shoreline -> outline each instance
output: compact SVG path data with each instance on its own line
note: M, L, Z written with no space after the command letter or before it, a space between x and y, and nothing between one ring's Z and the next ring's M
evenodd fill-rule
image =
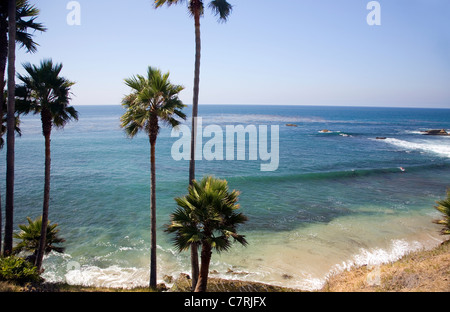
M307 290L273 285L257 282L251 282L238 280L212 279L208 284L208 291L213 292L324 292L450 292L450 240L445 240L436 247L429 249L423 249L406 254L398 260L374 266L365 265L352 267L343 271L329 275L321 289L313 290ZM183 276L178 284L175 283L173 291L189 292L189 285Z
M311 291L273 285L257 282L212 278L208 279L208 292L343 292L450 292L450 239L431 249L424 249L409 253L395 261L375 266L362 265L329 276L321 289ZM146 287L138 287L129 289L105 287L95 287L75 285L70 285L63 283L45 283L38 285L15 286L4 282L0 282L0 292L146 292L153 291ZM190 292L190 280L187 274L180 274L169 289L166 284L160 284L157 291L170 292Z
M450 292L450 240L446 240L437 246L428 250L421 250L407 254L398 260L393 262L383 264L379 266L368 266L366 265L354 268L329 277L321 291L332 292Z

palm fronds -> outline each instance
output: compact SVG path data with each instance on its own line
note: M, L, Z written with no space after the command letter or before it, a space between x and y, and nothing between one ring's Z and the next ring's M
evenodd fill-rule
M14 238L22 240L13 248L13 253L17 254L21 252L31 252L34 256L38 251L42 225L42 217L33 220L29 217L27 217L28 224L20 224L19 227L21 231L15 235L14 233ZM47 230L46 241L45 254L49 253L53 251L60 253L64 252L65 248L58 245L66 241L58 236L59 233L58 224L50 224L49 220Z
M221 180L210 176L206 176L199 182L195 181L190 185L188 194L182 197L174 198L178 206L171 216L171 223L167 227L167 232L176 234L173 241L175 247L180 251L188 249L193 244L201 244L205 242L211 245L217 252L226 251L231 247L230 238L246 246L247 242L245 236L237 234L237 227L247 221L247 217L241 213L238 213L239 205L237 204L239 193L237 190L230 191L226 180Z
M158 8L164 5L170 6L176 4L185 3L183 2L188 2L188 11L193 17L196 12L200 16L204 16L204 1L200 0L154 0L154 7ZM228 18L232 11L232 5L225 0L213 0L209 2L208 7L210 8L214 15L218 16L219 21L225 22Z
M16 92L17 101L16 107L17 113L25 115L31 113L36 114L41 113L45 110L50 113L52 126L59 128L63 127L71 120L78 120L78 113L73 106L68 105L71 99L71 88L75 83L61 76L60 75L63 66L59 63L54 64L51 59L45 59L41 61L39 66L28 63L23 64L24 69L28 75L24 75L18 74L18 77L23 83L17 87Z
M447 190L447 198L439 201L436 201L437 205L433 207L438 211L443 214L442 215L442 219L434 220L433 222L435 223L443 226L441 233L443 235L450 235L450 188L448 189Z
M177 95L185 88L180 85L175 85L170 82L169 78L170 72L163 73L158 69L149 66L146 77L141 75L135 75L124 80L126 85L131 88L131 93L125 96L122 100L122 106L127 110L121 118L121 126L130 137L134 137L140 130L144 130L149 136L154 131L153 135L157 134L159 130L159 121L174 128L180 124L180 119L184 120L187 116L181 111L185 106Z

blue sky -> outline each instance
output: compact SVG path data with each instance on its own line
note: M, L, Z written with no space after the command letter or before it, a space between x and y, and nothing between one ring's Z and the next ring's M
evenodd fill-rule
M366 7L370 0L228 0L235 7L227 23L219 23L208 9L201 21L202 50L200 87L200 104L254 104L442 107L450 109L450 0L381 0L381 26L368 26L366 18L370 11ZM62 75L76 82L72 105L93 105L120 104L121 99L129 91L122 80L135 74L144 74L149 65L171 72L171 82L186 86L180 97L185 104L191 104L194 66L194 22L187 12L186 4L153 9L153 0L79 0L81 25L69 26L66 19L70 11L66 7L68 0L29 0L41 10L39 19L49 30L43 34L36 33L35 39L40 45L37 54L27 54L18 49L16 69L23 74L21 62L37 63L45 57L64 64Z

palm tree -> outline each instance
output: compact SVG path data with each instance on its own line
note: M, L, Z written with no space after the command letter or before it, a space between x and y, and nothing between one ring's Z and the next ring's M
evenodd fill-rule
M150 164L151 172L151 244L150 269L150 287L156 287L156 187L156 167L155 152L156 140L160 129L159 122L164 123L171 127L176 127L181 123L176 117L186 119L185 114L180 110L185 106L177 96L184 88L179 85L173 85L169 80L169 72L162 74L160 70L148 66L147 77L139 75L134 76L125 80L125 84L132 89L132 93L124 97L122 103L126 111L121 118L121 125L129 137L134 137L139 131L143 131L148 135L151 149L150 150L151 160Z
M35 52L37 48L37 43L33 41L32 35L28 33L28 29L42 31L46 30L42 24L34 22L40 11L33 6L30 6L27 0L20 0L14 1L10 0L0 2L0 94L3 94L5 86L5 74L7 59L9 58L8 64L10 64L8 71L9 89L13 95L15 68L15 44L16 42L28 52ZM7 162L7 180L5 236L5 243L4 254L10 253L12 249L13 229L13 206L14 184L14 133L13 111L14 105L13 96L12 94L8 101L10 109L10 121L8 139ZM0 108L2 109L5 102L4 98L0 96Z
M166 4L169 6L176 4L187 2L188 4L188 11L194 17L195 33L195 55L193 97L192 120L190 157L189 174L189 183L190 185L195 178L195 140L197 132L197 122L198 108L199 92L200 70L201 47L200 26L200 18L204 13L204 0L155 0L154 5L156 9ZM232 5L225 0L213 0L209 2L209 7L215 15L219 17L219 21L226 22L232 10ZM196 277L198 274L198 254L197 247L194 243L191 247L191 261L193 281L192 288L194 290L197 282Z
M180 251L186 250L190 248L192 244L201 245L201 266L195 292L205 292L207 288L207 282L210 262L213 248L218 252L230 250L231 244L231 238L245 246L247 243L245 236L237 234L237 226L247 221L247 217L241 213L235 211L239 209L238 200L239 192L235 190L229 191L227 180L222 180L209 176L205 176L200 182L194 181L189 187L187 196L175 198L178 207L171 217L171 223L167 228L168 233L175 233L174 246Z
M42 60L39 67L27 63L22 65L29 76L17 75L24 84L17 88L16 93L18 97L17 104L17 108L20 113L25 114L31 113L40 114L42 125L42 130L45 141L45 173L44 192L41 235L39 248L36 259L36 267L40 270L45 249L48 218L50 187L50 178L51 158L50 143L51 131L53 127L62 128L71 120L78 120L78 113L73 106L69 106L71 92L70 89L75 83L59 75L62 69L62 64L53 64L52 59Z
M31 252L31 255L26 258L31 262L34 263L38 252L41 234L42 224L42 216L33 221L31 218L27 217L28 225L24 224L19 225L21 232L17 234L14 234L14 238L22 240L13 248L13 254L18 254L22 252ZM57 229L58 224L50 224L50 220L48 222L46 238L45 255L53 251L60 253L64 252L65 248L57 245L66 241L59 237L59 229Z
M436 202L437 204L438 205L433 207L443 214L443 219L439 220L435 220L434 223L441 225L443 225L441 232L442 235L450 235L450 187L447 191L447 198Z

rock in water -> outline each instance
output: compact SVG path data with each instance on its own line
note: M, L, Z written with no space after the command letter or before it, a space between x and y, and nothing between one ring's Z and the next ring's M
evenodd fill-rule
M445 129L442 129L438 130L440 129L435 130L437 129L433 129L431 130L423 131L422 133L425 135L450 135Z

